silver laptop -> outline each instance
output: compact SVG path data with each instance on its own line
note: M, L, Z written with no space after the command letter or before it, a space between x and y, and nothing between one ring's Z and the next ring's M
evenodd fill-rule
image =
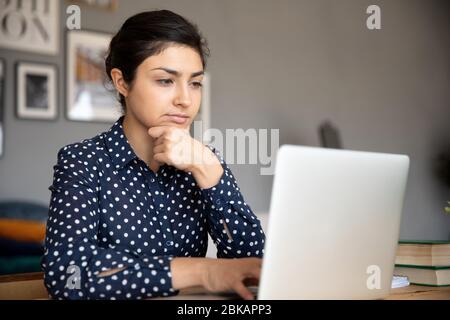
M373 299L385 297L390 291L409 165L409 158L404 155L365 152L283 145L277 155L262 273L257 294L258 299Z

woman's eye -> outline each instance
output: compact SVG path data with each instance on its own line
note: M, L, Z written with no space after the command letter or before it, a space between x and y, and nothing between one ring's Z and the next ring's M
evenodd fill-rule
M174 82L170 79L160 79L158 80L157 81L157 82L163 85L168 85Z
M192 83L194 87L199 88L203 86L204 85L200 82L194 82Z

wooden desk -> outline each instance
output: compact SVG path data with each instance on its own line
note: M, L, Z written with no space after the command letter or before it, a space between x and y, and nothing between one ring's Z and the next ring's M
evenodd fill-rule
M0 300L21 300L44 299L49 299L48 294L43 281L43 272L38 272L34 273L28 273L20 274L4 275L0 276Z
M21 299L25 300L36 299L48 299L48 295L43 282L43 273L39 272L37 273L19 274L0 276L0 300L11 299ZM450 287L431 287L410 285L412 286L391 290L391 294L385 300L450 300ZM159 299L184 300L223 300L230 299L230 297L205 292L202 288L191 288L189 289L181 290L179 295L172 297Z
M383 300L450 300L450 287L432 287L411 285L407 287L395 289L391 289L390 295ZM165 298L156 298L159 299L182 300L226 300L231 298L229 297L206 292L201 288L193 288L190 289L181 290L179 295Z
M412 285L403 288L391 289L391 292L389 296L384 299L386 300L450 300L450 286L444 287L431 287L423 286Z

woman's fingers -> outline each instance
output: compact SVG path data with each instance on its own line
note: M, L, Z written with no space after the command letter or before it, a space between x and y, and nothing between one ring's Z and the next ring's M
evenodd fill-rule
M242 282L239 281L234 284L233 289L236 293L240 295L243 299L248 300L253 300L254 298L254 297L252 293Z
M259 284L259 278L245 278L243 282L245 286L258 286Z
M155 154L159 153L163 153L165 151L166 147L164 144L161 144L157 145L157 146L153 148L153 153Z
M157 160L174 166L184 171L184 167L189 164L192 158L192 146L189 144L191 137L186 134L186 132L180 129L167 128L163 131L159 132L155 128L152 132L156 134L161 134L155 138L153 145L153 155L154 157L159 154L164 154L158 156ZM190 139L184 140L188 136Z
M254 278L259 279L261 274L261 264L256 264L256 266L251 269L250 272L250 277Z
M153 155L153 160L154 160L161 164L169 164L170 166L170 163L167 158L165 154L163 153L157 153Z
M163 135L159 136L155 141L154 139L154 146L157 146L164 143L165 137L166 139L165 135Z

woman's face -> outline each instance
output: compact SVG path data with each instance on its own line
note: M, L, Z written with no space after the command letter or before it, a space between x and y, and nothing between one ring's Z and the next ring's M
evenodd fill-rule
M157 126L175 126L188 129L200 107L203 75L203 65L199 54L192 47L171 45L159 54L149 57L138 66L133 83L125 99L127 107L126 116L132 116L146 128Z

